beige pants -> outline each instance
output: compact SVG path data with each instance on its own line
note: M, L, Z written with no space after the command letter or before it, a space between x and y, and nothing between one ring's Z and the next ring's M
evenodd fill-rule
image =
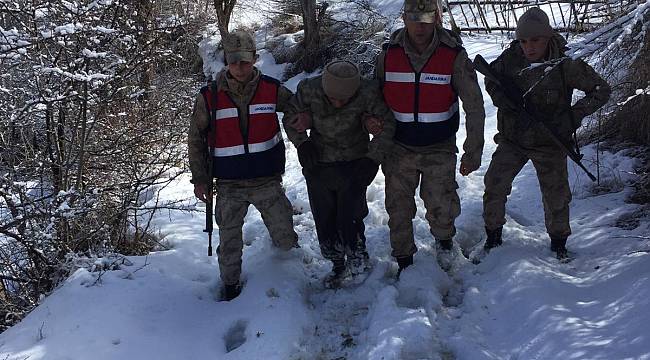
M215 216L219 229L219 245L217 249L221 278L224 284L236 284L239 280L241 272L243 243L242 234L242 228L249 205L255 206L260 213L269 232L274 246L284 250L289 250L296 244L298 237L293 228L292 207L286 196L279 180L271 180L262 184L241 186L231 181L226 184L217 183L216 187Z
M569 222L569 204L572 197L568 181L567 164L566 156L557 149L525 149L506 141L501 141L497 147L484 179L485 185L485 190L483 202L484 206L483 216L486 228L493 230L505 224L505 208L507 197L511 192L513 180L527 162L531 160L536 171L541 190L547 231L552 238L567 238L571 233Z
M417 250L414 240L412 219L416 216L415 190L420 185L420 196L424 202L426 210L426 218L429 224L432 235L438 240L452 239L456 232L454 222L460 213L460 201L456 191L458 186L455 180L456 154L450 152L416 153L395 145L393 153L389 155L381 167L385 175L386 209L389 215L389 227L393 257L401 257L414 254Z

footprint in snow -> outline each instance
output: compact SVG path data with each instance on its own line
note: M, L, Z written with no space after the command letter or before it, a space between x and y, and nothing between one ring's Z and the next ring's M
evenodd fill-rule
M224 340L226 348L226 352L228 353L238 348L246 342L246 330L248 323L246 320L238 320L233 324L224 336Z

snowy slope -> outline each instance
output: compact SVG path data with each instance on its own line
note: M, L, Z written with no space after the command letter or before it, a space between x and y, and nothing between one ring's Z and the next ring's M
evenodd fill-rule
M421 200L414 223L419 252L398 283L394 278L396 267L389 255L387 215L384 209L384 176L380 173L368 190L370 214L366 219L368 247L375 268L363 284L335 291L323 289L320 280L331 267L320 255L305 185L293 146L287 143L288 162L284 181L288 197L299 214L293 217L301 248L284 255L274 250L259 213L251 207L246 219L243 276L246 284L240 297L231 302L216 302L219 280L217 257L207 257L203 215L172 212L159 215L156 223L173 249L143 257L130 257L132 264L100 275L80 269L19 324L0 335L0 359L287 359L650 359L650 284L649 229L647 220L633 231L614 227L618 218L637 209L623 201L630 189L625 186L634 162L622 154L602 154L604 179L621 186L619 192L592 195L590 181L571 163L569 167L574 199L571 205L573 234L568 245L578 256L570 264L558 264L549 250L538 184L532 167L529 163L517 178L508 205L508 222L504 231L505 245L493 251L479 266L461 260L449 275L438 267ZM482 210L483 176L496 145L490 140L496 131L496 110L485 94L487 118L483 167L466 178L457 175L462 206L457 239L467 250L483 238ZM475 36L463 39L471 58L481 52L489 62L501 52L501 37ZM188 174L164 192L164 196L194 202ZM283 70L264 52L258 65L266 73L277 76ZM595 157L594 147L585 148L587 164ZM292 91L304 74L287 82ZM465 137L462 125L457 139L460 147Z

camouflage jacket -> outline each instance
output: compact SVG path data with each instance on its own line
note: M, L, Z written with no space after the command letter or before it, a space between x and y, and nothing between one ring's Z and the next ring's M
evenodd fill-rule
M473 65L466 52L463 48L458 54L453 65L452 86L462 102L465 114L465 123L467 136L463 146L465 154L463 158L471 164L480 165L484 142L484 130L485 114L482 94ZM420 71L441 43L456 49L462 45L461 39L452 33L442 28L437 27L434 34L432 41L424 52L420 54L410 42L405 28L400 29L393 33L389 41L390 44L397 44L404 48L414 70ZM449 141L422 147L400 145L412 151L426 153L439 151L458 152L454 136ZM382 83L384 76L384 64L386 52L382 51L376 59L375 75Z
M491 64L492 68L519 88L525 95L526 102L530 104L536 115L543 119L548 126L556 131L562 141L569 145L574 130L580 127L582 118L594 112L608 101L611 89L604 79L597 74L592 67L580 59L574 60L565 56L566 42L562 36L556 33L549 43L549 55L545 62L531 65L526 59L518 41L513 41L507 49ZM498 133L495 137L496 143L503 139L526 147L555 146L548 134L537 124L533 123L527 127L520 122L519 115L510 108L502 91L492 82L486 79L486 89L492 98L494 105L498 107ZM573 89L582 90L586 95L571 106Z
M188 137L188 146L189 164L192 175L192 183L197 184L210 184L212 165L207 142L208 128L210 121L209 115L202 95L199 93L195 99L194 107L190 122ZM216 78L217 91L224 90L229 95L240 111L240 125L244 131L248 128L247 105L252 99L257 88L261 72L255 67L253 77L249 82L242 84L230 76L225 69L218 73ZM280 112L286 111L292 92L283 86L279 86L276 110ZM222 180L222 182L254 185L263 183L271 179L266 178L239 180ZM270 178L279 179L280 175Z
M383 162L384 157L390 150L395 129L395 121L392 113L384 102L375 82L363 79L356 95L342 108L336 108L331 105L325 94L321 84L321 75L313 78L303 80L299 83L296 94L291 100L292 110L285 113L284 122L287 135L291 142L297 147L309 138L313 141L320 155L320 162L350 161L366 156L378 163ZM295 114L304 111L310 112L312 119L312 126L308 137L306 132L300 133L286 125ZM370 141L368 132L363 125L363 119L366 114L375 116L383 120L383 131Z

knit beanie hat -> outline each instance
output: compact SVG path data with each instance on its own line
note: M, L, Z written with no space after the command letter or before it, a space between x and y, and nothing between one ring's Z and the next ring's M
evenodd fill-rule
M523 14L518 20L516 30L516 39L529 38L539 36L551 37L554 33L554 31L550 25L548 16L544 11L537 7L532 7Z
M357 91L360 85L360 75L356 66L352 63L348 61L335 60L326 65L322 74L322 86L326 95L331 98L339 100L351 98Z

